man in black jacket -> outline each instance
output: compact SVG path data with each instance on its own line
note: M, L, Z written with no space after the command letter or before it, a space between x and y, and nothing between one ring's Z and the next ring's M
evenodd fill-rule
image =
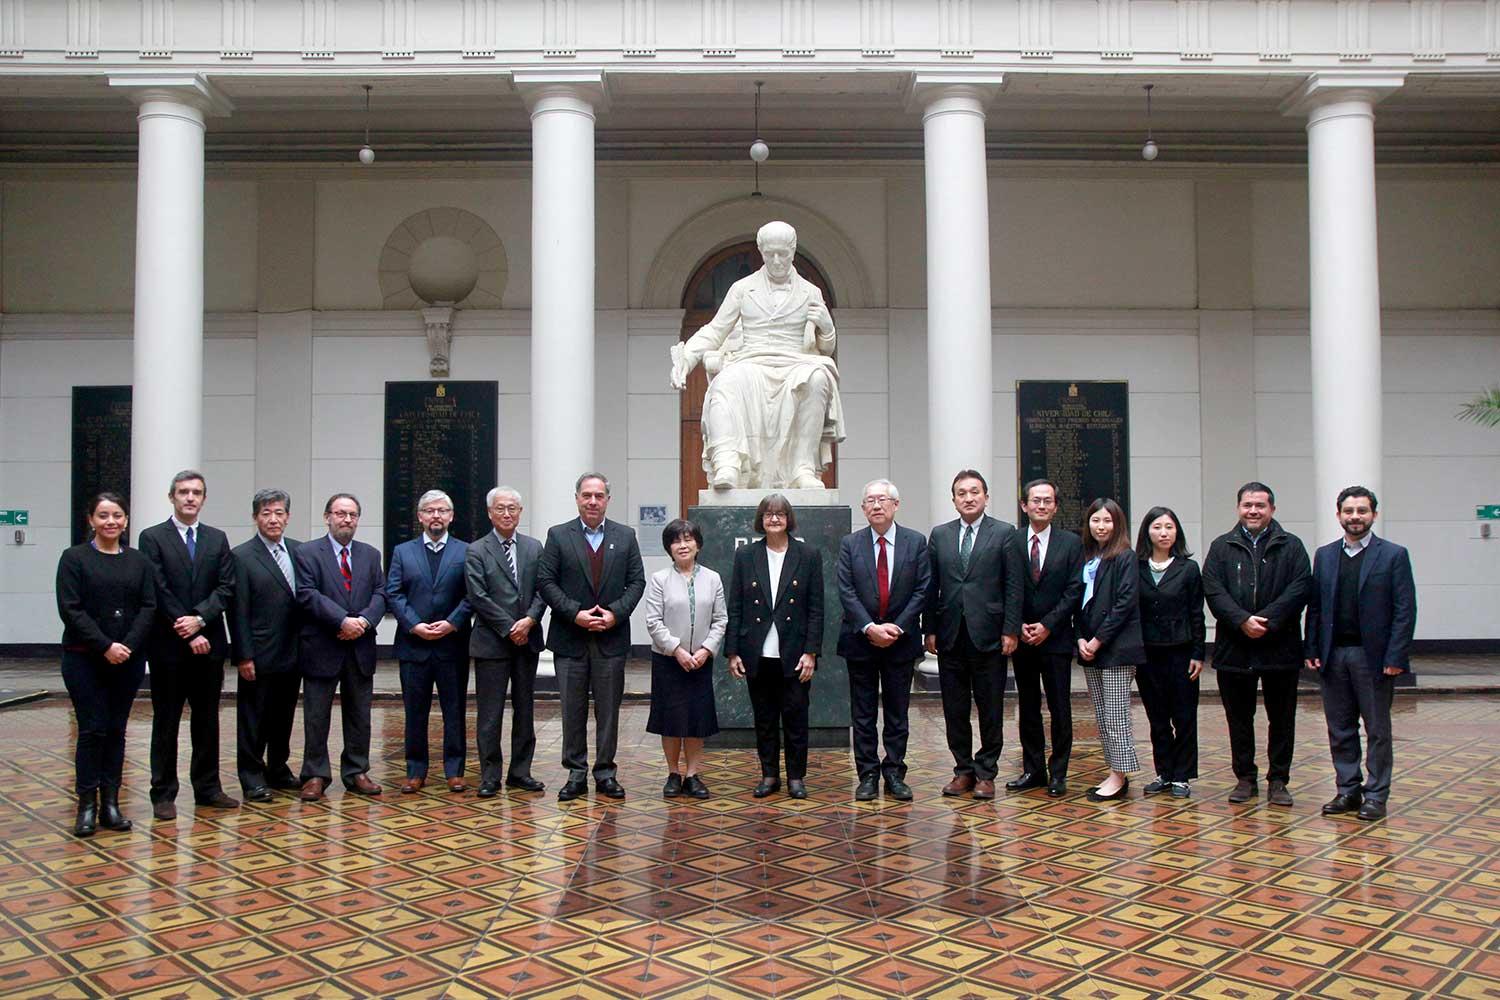
M1268 803L1288 807L1294 803L1287 787L1293 750L1298 675L1303 659L1301 614L1309 599L1312 582L1308 554L1300 539L1284 530L1274 518L1274 492L1264 483L1248 482L1237 493L1239 524L1212 542L1202 570L1204 596L1217 624L1212 661L1226 715L1236 786L1227 799L1236 804L1258 796L1254 719L1257 685L1263 693L1268 723Z
M191 705L190 727L191 743L190 777L196 805L232 809L239 804L224 793L219 774L219 704L223 683L223 666L228 650L224 618L234 595L234 562L225 533L198 522L207 493L203 473L185 469L174 476L168 495L175 511L170 519L141 531L139 548L155 567L157 611L148 647L153 718L150 750L152 815L160 821L176 817L178 739L184 705Z

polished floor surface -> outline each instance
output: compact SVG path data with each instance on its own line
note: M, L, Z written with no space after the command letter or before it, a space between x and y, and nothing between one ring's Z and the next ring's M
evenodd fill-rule
M986 803L938 796L950 768L936 701L913 704L912 803L853 803L847 754L814 751L808 801L749 796L758 772L751 751L714 752L704 773L715 794L705 802L660 799L662 769L643 703L625 707L620 771L629 798L557 804L557 705L542 705L538 771L547 794L508 793L490 801L437 789L401 796L401 706L376 704L378 801L342 794L309 806L284 793L273 803L232 811L194 810L186 793L176 822L152 823L144 789L150 705L140 703L130 728L126 794L134 832L71 837L71 709L57 699L0 712L0 997L275 997L776 998L1233 997L1500 997L1500 696L1404 696L1397 701L1397 778L1390 819L1372 824L1318 815L1332 784L1318 702L1302 700L1292 809L1224 802L1230 782L1220 709L1205 689L1202 776L1190 800L1133 797L1127 804L1091 805L1082 794L1102 768L1085 702L1074 702L1079 738L1070 796L1054 801L1038 790ZM1137 706L1136 735L1147 758L1144 721ZM233 705L225 704L222 731L232 733ZM1014 706L1008 703L1006 737L1014 739Z

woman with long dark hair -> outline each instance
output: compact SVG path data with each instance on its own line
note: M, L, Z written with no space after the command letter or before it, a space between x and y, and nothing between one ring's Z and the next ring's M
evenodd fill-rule
M1083 519L1084 593L1082 606L1075 616L1078 656L1084 671L1110 775L1087 795L1092 802L1125 799L1129 786L1128 773L1139 769L1131 725L1130 683L1137 666L1146 660L1137 599L1138 560L1130 547L1125 513L1113 499L1099 498L1090 503Z
M1190 557L1178 517L1172 509L1158 505L1147 512L1140 525L1136 546L1139 568L1139 600L1146 659L1135 678L1149 720L1156 779L1143 789L1146 795L1167 792L1180 799L1191 796L1190 781L1197 777L1199 680L1204 664L1206 633L1201 569Z
M77 803L74 834L83 838L94 834L98 826L117 831L129 830L132 824L119 811L127 719L144 675L146 642L156 608L154 573L149 559L123 542L129 521L125 501L118 494L103 492L92 499L87 514L91 539L65 550L59 561L55 590L58 609L63 624L61 673L78 721L75 760Z

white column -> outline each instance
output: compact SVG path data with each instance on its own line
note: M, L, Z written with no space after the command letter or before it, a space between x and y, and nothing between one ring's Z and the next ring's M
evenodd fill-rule
M1308 116L1311 369L1316 530L1318 539L1336 536L1340 530L1334 512L1334 499L1343 487L1360 483L1380 493L1382 473L1382 369L1375 178L1373 104L1401 83L1401 78L1359 76L1348 78L1312 77L1298 96L1296 108Z
M603 99L600 76L544 74L517 74L516 81L531 111L533 151L532 197L531 494L527 501L534 533L541 536L549 526L577 515L572 493L577 475L595 467L594 438L595 201L594 150L595 104Z
M180 469L202 466L204 162L205 110L228 111L201 79L191 77L143 79L111 78L110 85L125 88L138 105L139 141L135 266L131 481L132 521L139 529L166 516L171 510L167 496L172 476Z
M951 479L963 467L983 471L1003 497L1011 493L1009 486L996 482L992 465L994 453L993 390L988 195L985 142L985 101L998 89L999 77L954 79L921 75L914 79L913 97L923 112L926 202L929 488L933 520L944 520L951 509Z

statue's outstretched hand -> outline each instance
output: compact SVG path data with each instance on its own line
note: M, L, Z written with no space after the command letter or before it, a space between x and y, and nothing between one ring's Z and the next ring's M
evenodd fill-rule
M674 389L681 390L685 388L692 366L682 343L679 342L671 346L670 353L672 364L670 383Z

